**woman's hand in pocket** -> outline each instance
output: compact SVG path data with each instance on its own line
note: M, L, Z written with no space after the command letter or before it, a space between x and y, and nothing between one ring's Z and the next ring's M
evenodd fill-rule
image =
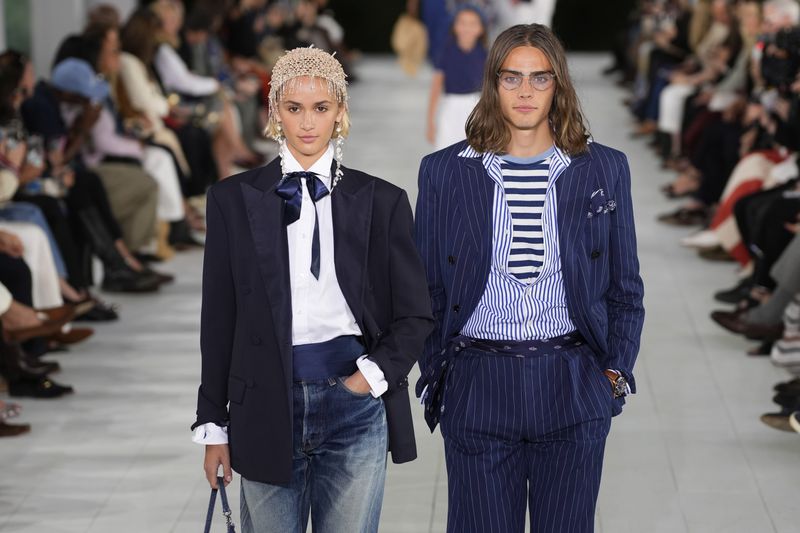
M344 386L354 393L361 394L366 394L371 391L371 387L359 369L355 373L350 376L343 382Z

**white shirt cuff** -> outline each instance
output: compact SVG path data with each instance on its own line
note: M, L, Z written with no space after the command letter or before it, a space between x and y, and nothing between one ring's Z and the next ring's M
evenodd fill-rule
M385 378L384 374L377 363L369 359L367 355L362 355L357 361L358 368L370 386L372 396L378 398L388 390L388 383Z
M206 445L228 444L228 436L227 427L222 427L214 423L207 423L195 428L192 440L194 443Z

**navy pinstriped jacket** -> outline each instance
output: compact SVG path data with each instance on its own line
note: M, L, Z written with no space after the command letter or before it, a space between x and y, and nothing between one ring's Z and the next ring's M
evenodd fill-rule
M596 143L590 143L587 152L574 157L556 184L559 242L567 303L571 318L598 358L599 367L619 369L628 378L632 391L636 391L633 369L638 353L644 317L642 281L639 272L629 167L624 153ZM436 325L426 344L419 363L424 376L427 364L447 351L449 339L457 336L473 312L485 289L490 270L493 232L492 203L495 185L484 168L481 157L458 157L467 144L463 141L424 157L419 170L419 193L416 210L415 240L424 262ZM607 198L598 214L595 197ZM620 413L625 399L620 398L613 414Z

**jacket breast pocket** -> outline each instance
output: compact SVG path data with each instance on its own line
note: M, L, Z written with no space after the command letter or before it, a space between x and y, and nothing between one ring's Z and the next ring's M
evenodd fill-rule
M228 398L230 402L242 405L244 399L246 388L246 381L234 376L229 376L228 383Z
M600 248L607 249L611 234L612 226L612 217L616 215L613 212L589 218L584 225L584 241L586 246L592 250Z

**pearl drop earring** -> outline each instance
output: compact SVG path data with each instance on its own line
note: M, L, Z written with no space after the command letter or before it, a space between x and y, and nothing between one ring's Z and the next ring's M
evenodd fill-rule
M341 123L337 123L336 130L335 152L334 157L337 164L334 179L332 183L332 190L337 185L343 176L343 172L341 168L343 157L343 149L344 139L342 135L341 136L342 128Z

